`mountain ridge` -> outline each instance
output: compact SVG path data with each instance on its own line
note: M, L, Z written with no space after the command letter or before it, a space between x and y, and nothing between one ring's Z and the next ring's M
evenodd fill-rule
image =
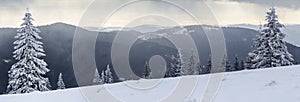
M55 23L50 25L38 26L38 28L42 31L40 35L43 37L42 41L44 44L44 49L46 53L45 61L48 63L48 66L51 71L46 75L49 77L52 89L56 89L56 85L57 79L59 73L63 73L65 83L67 88L77 87L78 85L75 77L74 72L72 61L72 50L74 35L77 30L83 34L98 34L95 46L95 58L97 67L99 71L104 70L106 65L109 64L111 65L111 59L109 55L111 55L111 48L115 35L119 33L118 31L110 32L99 32L89 31L80 27L63 23ZM167 55L172 55L177 53L176 47L167 39L161 38L163 39L156 39L144 41L145 40L137 40L136 42L130 50L130 63L135 74L140 75L142 74L145 60L146 62L151 56L158 55L164 56ZM222 27L226 39L229 61L233 63L235 55L238 55L239 59L244 60L247 55L252 49L252 40L258 32L250 29L236 28L232 28ZM12 57L14 36L16 35L17 28L0 28L0 49L6 49L4 50L0 50L0 93L5 93L6 88L7 84L7 73L11 65L15 62ZM192 25L188 26L185 26L185 28L194 30L196 31L190 33L197 47L198 51L199 58L202 65L206 65L208 59L210 54L210 47L206 35L200 25ZM293 54L296 61L300 61L300 53L299 55L300 48L292 45L288 44L289 51ZM87 76L86 80L85 85L92 85L91 81L94 76ZM123 31L124 34L143 34L138 32L134 31ZM94 75L94 69L85 68L88 74ZM167 63L167 67L170 67L170 63L173 61L167 57L164 57ZM156 31L159 32L166 32L172 30L172 28ZM113 72L116 81L118 79L114 71ZM122 46L122 44L118 44L118 46Z

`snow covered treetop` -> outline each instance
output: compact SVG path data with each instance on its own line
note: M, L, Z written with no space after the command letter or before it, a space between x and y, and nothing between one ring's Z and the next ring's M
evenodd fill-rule
M28 25L33 25L31 21L35 21L34 20L31 16L32 16L31 13L27 12L26 11L25 16L23 19L25 22L21 24L21 26Z
M274 28L278 28L279 27L280 28L284 26L284 25L279 23L278 20L278 16L277 16L275 7L271 7L267 13L267 15L265 19L268 23L269 22L268 24L264 25L265 27Z

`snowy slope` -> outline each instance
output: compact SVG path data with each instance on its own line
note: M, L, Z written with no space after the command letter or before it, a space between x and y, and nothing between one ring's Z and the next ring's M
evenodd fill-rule
M208 100L207 97L210 97L207 90L218 89L211 93L218 92L213 95L213 102L300 102L300 66L289 66L287 67L253 70L247 70L236 72L196 76L188 76L177 78L158 79L148 80L127 81L125 82L107 85L92 86L47 92L38 92L20 95L4 95L0 96L0 101L3 102L113 102L121 100L127 102L155 102L159 101L172 102L180 102L184 101L193 102L205 102L199 100ZM198 83L194 83L196 79ZM215 79L221 79L219 80L213 80Z

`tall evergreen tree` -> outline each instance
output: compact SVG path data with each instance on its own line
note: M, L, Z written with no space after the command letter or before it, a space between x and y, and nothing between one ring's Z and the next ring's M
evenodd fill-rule
M93 82L93 83L97 85L98 84L103 84L103 80L101 79L97 68L96 67L95 72Z
M15 51L13 52L16 63L14 63L8 73L8 77L9 77L8 81L7 92L10 94L25 93L29 93L35 91L48 91L50 86L48 79L44 77L45 74L50 71L47 67L47 63L43 60L44 55L45 56L42 44L43 44L40 40L43 38L38 34L41 32L37 27L33 26L32 22L33 20L31 13L27 11L24 18L23 17L24 23L21 24L21 28L16 31L18 32L15 37L17 40L13 42Z
M105 71L105 83L113 83L113 78L110 66L108 64Z
M58 85L57 89L65 89L66 88L62 77L62 73L60 73L58 78L57 87Z
M146 79L150 78L151 72L151 70L149 66L148 61L146 61L144 70L143 75L142 77Z
M278 15L277 17L276 11L274 7L271 7L267 13L266 19L265 19L268 23L264 25L262 30L261 30L259 35L257 35L257 39L255 40L255 44L254 46L255 50L249 53L249 67L254 69L255 68L262 68L277 67L282 66L293 65L294 59L293 59L291 54L289 53L287 49L286 42L282 40L285 38L285 34L281 32L281 28L285 26L281 24L280 24L278 20Z

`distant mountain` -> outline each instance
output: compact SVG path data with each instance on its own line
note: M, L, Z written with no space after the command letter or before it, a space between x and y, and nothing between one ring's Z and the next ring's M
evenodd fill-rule
M76 80L74 73L72 62L72 45L75 31L79 32L83 35L89 35L96 34L98 35L95 48L95 57L97 66L99 71L104 70L105 66L109 64L111 65L110 50L112 43L113 39L117 32L101 32L89 31L75 26L62 23L55 23L50 25L40 26L38 27L41 31L42 40L46 56L45 55L45 60L48 64L49 69L51 70L47 75L49 78L53 90L57 88L56 82L59 73L63 73L64 77L63 78L67 87L74 87L78 86ZM15 63L14 59L12 58L13 46L14 37L17 33L17 28L0 28L0 89L0 93L4 93L7 85L8 76L7 75L8 71L13 63ZM131 50L138 53L145 52L149 52L146 54L136 55L132 56L131 61L132 65L137 67L133 67L133 69L137 74L141 75L143 70L144 62L155 53L163 53L160 55L164 56L166 52L167 53L174 54L177 52L174 48L166 46L159 45L161 44L144 41L138 41L139 43L143 43L144 46L138 45L134 46ZM91 81L94 76L87 76L91 79L86 79L85 85L92 85ZM134 31L124 31L124 34L132 34L136 33L141 34L141 33ZM139 51L141 47L146 47L145 46L149 46L149 47L141 49L143 51ZM85 71L93 73L94 70L87 70ZM115 80L118 80L117 75L116 77L114 73ZM136 46L141 46L137 48ZM166 60L169 62L171 60Z
M141 26L137 26L130 29L135 30L142 33L153 32L165 29L170 28L171 27L160 26L156 25L139 25Z
M123 27L125 28L119 27L108 27L100 29L101 28L93 27L82 27L85 29L91 31L107 32L118 31L128 31L133 30L143 33L154 32L156 31L166 29L171 27L160 26L158 25L139 25L141 26L131 27Z
M40 34L43 38L44 47L46 55L45 60L48 64L51 71L46 75L49 77L52 89L56 89L57 78L59 73L63 73L63 78L67 88L78 86L74 73L72 59L72 45L75 31L83 35L88 36L95 34L98 36L96 40L95 51L95 61L99 71L104 70L105 66L109 64L112 65L111 56L111 46L116 34L121 32L117 31L107 32L99 32L87 30L79 27L62 23L57 23L49 25L37 27L43 32ZM159 39L143 40L137 40L130 49L129 56L130 54L129 61L130 65L134 73L141 76L144 69L144 63L155 55L159 55L166 59L168 69L173 60L169 56L176 54L177 52L176 48L172 42L165 38L157 38ZM251 45L253 45L252 40L258 32L254 30L250 29L231 27L223 27L222 29L224 33L229 60L232 63L237 54L239 58L245 60L248 52L252 51ZM0 93L4 93L7 85L7 73L11 65L15 62L12 57L14 36L16 35L16 28L0 28L0 89ZM190 33L197 47L200 61L202 65L206 64L211 52L207 37L205 34L203 29L217 30L212 26L206 26L202 28L200 25L194 25L192 26L184 26L187 30L191 31ZM83 69L84 79L83 85L91 85L93 76L88 75L94 75L94 70L92 67ZM293 54L296 61L300 61L300 48L288 43L288 50ZM166 33L174 31L176 28L168 28L152 32L152 34L161 33ZM143 33L133 30L127 31L120 31L124 34L132 34L143 35ZM191 46L186 43L182 40L182 44L186 46ZM118 79L113 69L112 69L116 81ZM116 63L122 63L125 61L117 60ZM122 42L116 45L122 47ZM127 41L126 37L120 40ZM119 55L120 59L124 57ZM82 51L88 50L83 48Z
M281 30L286 34L288 35L286 36L285 41L286 41L290 43L299 47L300 47L300 39L299 41L300 35L300 25L286 25L284 26L286 27ZM257 30L259 29L258 25L244 24L237 24L233 25L229 25L228 27L234 27L245 28L250 29Z
M245 28L249 29L258 30L259 29L259 25L245 24L236 24L232 25L228 25L228 27L234 27Z

